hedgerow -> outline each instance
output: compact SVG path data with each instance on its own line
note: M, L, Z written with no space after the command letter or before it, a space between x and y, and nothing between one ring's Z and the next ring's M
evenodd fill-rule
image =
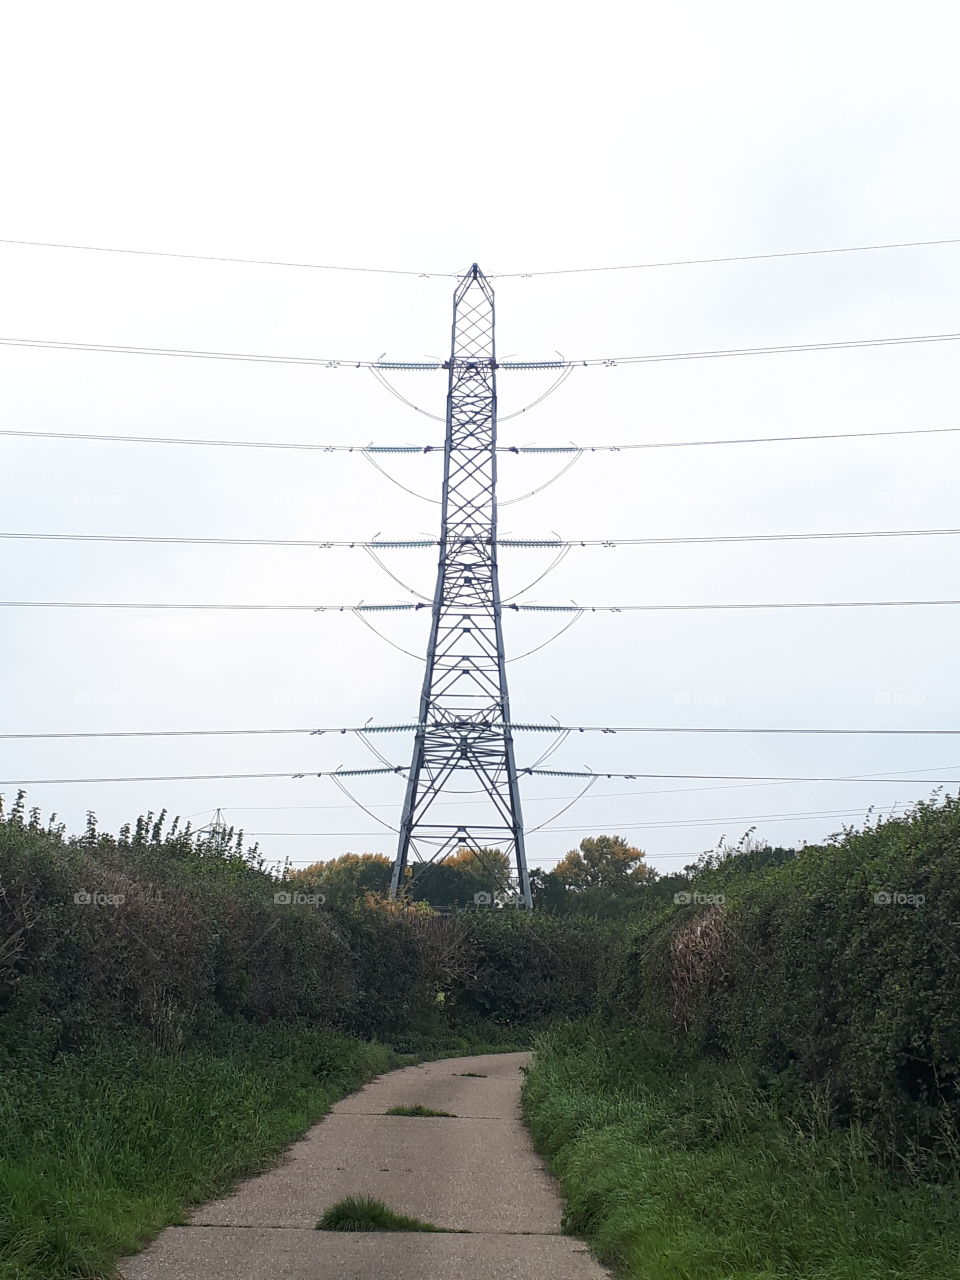
M910 1161L936 1149L955 1151L960 1118L960 800L949 797L919 804L902 817L883 819L769 866L735 856L707 860L691 881L688 903L673 906L629 933L622 943L603 1005L607 1018L667 1031L675 1042L705 1057L741 1063L772 1091L801 1085L839 1124L866 1123L890 1156Z

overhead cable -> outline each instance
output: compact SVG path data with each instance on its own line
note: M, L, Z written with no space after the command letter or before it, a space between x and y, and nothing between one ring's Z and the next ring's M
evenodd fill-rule
M802 783L853 782L938 785L960 785L960 779L901 777L870 775L824 776L729 775L705 774L672 774L637 772L629 773L608 772L601 770L554 770L541 768L526 770L518 767L517 774L522 777L525 773L530 775L568 778L639 779L671 779L725 781ZM951 767L960 769L960 765Z
M857 539L909 537L952 536L960 534L960 528L917 528L870 530L794 532L790 533L587 539L542 538L538 539L499 538L494 545L502 548L565 551L580 548L612 549L622 547ZM306 548L324 550L359 549L373 554L383 550L416 550L440 547L440 540L436 538L353 540L266 538L204 537L189 536L1 531L0 540L24 540L153 544ZM489 546L487 540L471 539L478 545Z
M489 279L522 279L560 275L603 273L754 261L881 251L921 247L942 246L960 244L960 238L896 242L801 250L772 252L672 260L652 261L621 265L514 272L489 273Z
M35 785L152 782L234 780L281 779L325 778L339 776L384 775L394 773L401 775L405 773L405 768L398 766L394 768L340 769L332 771L315 772L222 773L204 774L112 777L19 778L0 780L0 786L31 786Z
M682 819L662 822L620 823L615 824L616 831L645 829L666 829L707 827L730 822L780 822L826 818L867 816L862 808L848 810L802 811L769 814L731 815L699 819ZM331 833L316 831L252 831L245 834L259 838L321 838ZM553 822L566 810L561 810L553 819L532 830L563 831L593 831L596 824L584 824L577 826L552 826ZM897 804L884 806L874 811L884 816L892 816ZM666 854L645 854L647 859L674 856L701 856L697 854L682 853L674 855ZM548 860L543 858L530 858L531 862Z
M769 783L888 783L898 785L960 785L960 779L946 778L900 777L871 775L827 776L728 775L632 772L628 773L582 770L556 770L537 768L517 768L517 777L544 776L565 778L699 780L715 780ZM398 765L394 767L331 770L325 771L217 773L181 775L117 776L46 778L17 778L0 780L0 786L30 786L35 785L229 780L304 779L382 775L406 776L408 768Z
M0 244L15 246L48 248L122 255L154 257L198 261L356 273L409 276L424 278L438 277L459 279L462 273L358 266L343 266L300 261L279 260L219 255L212 255L102 246L72 243L47 242L2 238Z
M960 333L940 333L816 342L605 357L592 357L558 361L497 361L496 368L509 371L523 370L564 369L570 367L600 367L746 356L857 349L950 342L960 340ZM29 348L156 356L331 368L372 368L396 371L433 371L448 367L441 361L384 362L364 359L277 355L170 348L60 340L2 337L0 345Z
M593 267L487 273L487 279L525 279L556 275L587 274L680 267L802 257L885 251L913 248L948 246L960 243L956 238L935 239L865 244L836 247L643 262ZM18 247L30 247L123 255L327 271L408 276L423 278L459 279L463 272L455 272L322 264L311 262L177 252L73 243L36 241L26 239L0 238L0 243Z
M160 444L164 445L313 451L311 452L361 454L367 453L426 454L443 452L443 444L423 445L330 444L306 442L221 439L24 430L0 428L0 436L39 439L71 440L104 443ZM520 455L625 452L639 450L801 442L825 440L915 436L960 432L960 426L942 427L734 438L632 442L613 444L497 446L495 451Z
M768 355L839 350L864 349L903 345L913 345L960 341L960 333L947 333L844 340L825 342L814 342L721 349L710 349L669 353L634 355L619 357L599 357L571 360L570 364L576 367L614 367L626 365L760 355Z
M13 600L0 602L0 608L57 608L135 610L157 610L346 613L387 612L416 612L433 607L430 603L338 604L291 604L147 602L60 601ZM786 609L913 607L960 605L960 599L927 599L923 600L882 600L722 603L625 605L548 605L507 603L502 606L503 611L542 613L597 613L666 612Z
M605 735L630 734L829 735L868 736L960 736L960 728L866 728L667 726L588 726L553 723L510 723L506 727L512 731L542 734L573 734L596 733ZM0 740L120 739L137 738L304 735L313 736L360 734L401 734L415 731L422 726L415 723L392 724L318 728L295 727L96 731L0 732Z

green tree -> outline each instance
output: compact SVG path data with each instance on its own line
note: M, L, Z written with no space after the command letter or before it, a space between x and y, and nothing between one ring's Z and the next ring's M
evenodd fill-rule
M510 862L507 854L495 848L462 848L440 863L422 867L414 863L410 866L411 892L414 899L425 901L435 906L471 905L477 892L488 892L502 899L509 884Z
M453 867L462 872L476 887L475 891L486 890L496 894L504 892L509 884L511 868L509 856L502 850L494 848L473 849L469 848L462 848L446 860L446 865Z
M287 878L303 893L324 893L329 903L348 905L370 893L386 893L389 888L392 864L391 859L381 854L358 854L348 853L325 862L321 861L304 868L290 872Z

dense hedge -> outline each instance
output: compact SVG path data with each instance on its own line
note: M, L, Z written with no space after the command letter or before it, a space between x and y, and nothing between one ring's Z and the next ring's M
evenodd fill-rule
M960 1121L960 801L948 798L918 805L904 817L884 820L823 846L807 848L776 866L737 856L708 862L691 883L691 904L672 907L634 930L622 945L605 1001L607 1017L669 1030L677 1041L702 1054L741 1062L778 1090L796 1081L815 1091L837 1122L864 1121L882 1137L886 1150L903 1154L922 1146L956 1143Z
M299 1018L361 1036L414 1041L454 1022L536 1026L554 1015L581 1016L595 1000L603 940L594 926L508 912L465 913L454 916L382 906L330 910L307 903L274 901L283 886L236 843L227 850L148 818L116 837L100 834L92 820L85 836L73 839L17 807L0 824L0 1045L44 1034L53 1050L80 1046L92 1032L134 1029L148 1030L159 1048L177 1049L205 1036L224 1017L256 1023Z

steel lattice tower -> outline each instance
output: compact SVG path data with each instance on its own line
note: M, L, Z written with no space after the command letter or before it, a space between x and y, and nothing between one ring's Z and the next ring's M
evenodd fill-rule
M503 850L515 869L520 903L532 907L509 711L497 563L495 295L475 263L455 289L446 419L439 564L418 722L390 891L395 898L411 860L434 866L461 848ZM433 807L445 791L450 796L485 797L487 802L477 820L444 823ZM517 886L500 885L516 894Z

